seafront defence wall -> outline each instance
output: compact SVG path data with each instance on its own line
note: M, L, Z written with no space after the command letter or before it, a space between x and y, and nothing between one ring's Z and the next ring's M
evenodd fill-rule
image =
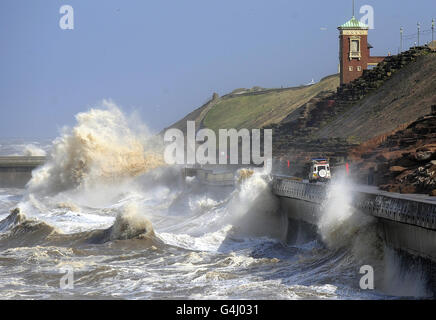
M369 190L361 190L357 187L350 187L351 205L360 212L377 218L377 229L380 235L389 247L436 262L436 200L421 198L413 199L413 196L406 196L379 191ZM290 180L285 178L275 177L272 184L272 191L279 197L282 210L290 219L303 221L310 224L316 225L319 218L323 212L322 205L327 198L328 185L313 184Z
M366 190L367 186L351 186L346 190L352 207L360 213L372 216L377 219L377 229L381 237L389 247L436 262L436 198L411 195L403 195L381 191L376 188ZM274 176L271 185L272 191L280 200L282 210L289 219L300 221L314 226L318 226L318 221L323 213L323 205L327 200L329 189L327 184L312 184L287 177ZM237 180L234 172L217 172L202 168L185 168L183 172L185 176L195 176L200 183L211 186L234 186Z
M212 170L200 168L184 168L183 173L184 176L197 177L200 183L212 186L233 186L235 183L235 176L234 172L215 172Z
M41 165L46 161L46 157L34 157L12 156L6 157L0 157L0 187L6 187L23 188L31 178L32 170Z
M376 227L380 236L388 246L403 253L422 258L431 262L432 272L436 280L436 198L419 195L404 195L382 191L374 187L351 185L346 190L352 207L360 214L370 215L376 218ZM329 187L325 184L312 184L303 181L299 181L289 177L273 176L271 188L273 193L279 198L282 212L291 220L300 221L310 226L316 226L324 210L323 205L328 198ZM208 185L217 186L234 185L236 180L233 172L217 173L210 170L194 168L187 168L183 171L185 176L194 176L198 178L199 182Z

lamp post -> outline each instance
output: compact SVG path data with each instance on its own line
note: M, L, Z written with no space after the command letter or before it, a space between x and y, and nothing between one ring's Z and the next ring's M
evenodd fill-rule
M432 43L434 40L434 32L435 24L435 20L433 17L432 22Z
M419 22L417 23L418 31L418 46L420 46L420 31L421 27Z
M404 51L403 50L403 34L404 30L403 27L400 27L400 52Z

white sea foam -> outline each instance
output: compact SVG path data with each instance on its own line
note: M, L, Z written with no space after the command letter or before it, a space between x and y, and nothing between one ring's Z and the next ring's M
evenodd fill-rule
M35 170L28 186L30 193L36 193L53 194L68 190L79 188L85 189L101 184L116 184L124 179L136 176L149 170L163 165L163 161L155 151L147 149L147 137L138 136L129 121L115 104L103 100L104 109L92 109L87 112L80 113L76 116L77 124L73 129L64 128L61 137L55 140L48 162L39 169Z
M29 145L25 145L23 149L23 155L26 156L46 156L47 152L43 149L33 144L27 144Z
M160 144L151 141L144 127L123 114L119 108L108 101L103 109L94 109L76 116L77 125L71 129L65 129L54 144L47 164L35 172L27 191L21 200L6 192L0 195L0 209L17 205L27 217L44 221L61 232L68 234L99 229L109 229L108 244L90 247L66 249L62 247L40 246L3 250L1 264L16 260L19 265L15 270L0 264L0 289L8 286L8 290L0 290L0 297L9 298L24 295L37 298L66 296L51 281L59 272L58 267L71 266L80 271L77 275L78 287L68 298L88 296L96 297L225 299L229 298L288 299L330 299L368 296L356 289L359 275L356 263L374 264L376 268L391 261L398 268L395 258L381 263L379 245L372 219L353 209L348 186L345 182L332 185L318 228L327 249L316 240L292 246L283 243L287 225L279 211L278 199L270 192L269 177L260 171L246 171L233 191L199 189L196 178L182 179L178 168L164 166L159 158ZM397 280L398 288L391 288L393 294L410 295L423 293L418 270L405 275L406 288ZM113 241L131 239L152 230L163 243L161 247L144 247L143 242ZM22 274L30 275L23 282Z

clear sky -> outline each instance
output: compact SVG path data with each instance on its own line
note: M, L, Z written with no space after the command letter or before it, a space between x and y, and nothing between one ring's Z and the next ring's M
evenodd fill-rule
M351 18L352 0L309 0L301 1L279 0L28 0L0 0L0 137L30 137L34 138L55 137L62 126L74 124L74 114L97 105L103 99L111 99L129 113L135 109L150 128L157 131L171 124L202 104L216 91L221 95L238 88L294 86L307 83L337 72L338 60L338 26ZM436 17L436 0L356 0L356 16L360 18L359 8L366 4L375 7L375 30L370 30L369 41L373 46L372 55L386 55L389 51L396 53L400 44L399 27L404 26L406 34L416 33L416 22L421 22L423 31L431 28L431 19ZM60 7L67 4L74 8L74 30L63 30L59 27ZM431 34L422 35L423 42L431 39ZM407 45L413 44L413 40L408 40Z

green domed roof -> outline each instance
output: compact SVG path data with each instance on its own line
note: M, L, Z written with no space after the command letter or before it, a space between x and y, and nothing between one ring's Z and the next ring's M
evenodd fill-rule
M349 21L337 28L340 29L369 29L368 25L367 25L363 23L358 20L353 16Z

